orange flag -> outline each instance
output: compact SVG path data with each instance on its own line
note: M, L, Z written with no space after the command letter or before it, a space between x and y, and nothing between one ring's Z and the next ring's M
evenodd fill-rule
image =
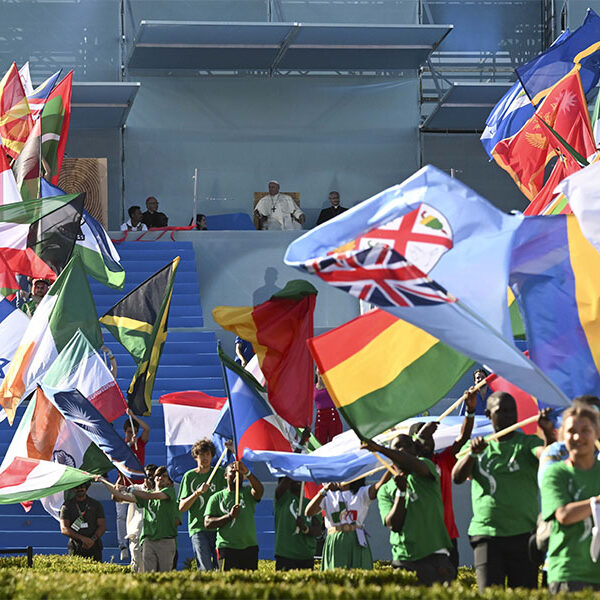
M16 158L21 151L33 126L33 122L25 92L15 62L11 66L0 83L0 138L5 147L7 152L12 158Z

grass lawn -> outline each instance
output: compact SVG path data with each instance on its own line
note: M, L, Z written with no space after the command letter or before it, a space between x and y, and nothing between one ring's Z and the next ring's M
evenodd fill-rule
M259 572L202 573L195 570L174 571L166 573L132 575L126 567L108 563L95 563L75 556L34 556L34 567L28 570L25 558L0 558L0 598L14 598L31 600L72 599L82 600L95 598L118 599L244 599L385 599L408 598L437 600L479 598L472 569L461 568L458 579L450 587L436 586L429 588L419 587L413 574L395 571L388 565L377 562L373 571L298 571L283 573L274 572L274 561L260 561ZM549 597L546 590L510 592L493 588L484 594L484 598L499 598L540 599ZM570 598L594 597L592 592L569 595Z

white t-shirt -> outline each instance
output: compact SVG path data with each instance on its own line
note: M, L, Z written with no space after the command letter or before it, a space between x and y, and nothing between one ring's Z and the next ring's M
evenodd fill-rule
M258 202L255 209L260 215L267 218L264 228L270 230L295 230L302 229L302 225L297 220L304 214L291 197L285 194L278 193L275 196L267 195L261 198Z
M130 219L124 223L120 226L121 231L148 231L148 230L147 226L143 223L142 222L138 223L137 227L133 227L132 222L131 224L131 219Z
M322 505L325 512L325 525L328 528L343 524L355 524L362 527L366 518L369 506L372 501L369 495L369 490L370 486L365 485L355 494L348 490L344 491L329 491L325 497Z
M126 522L126 538L128 539L139 540L142 532L143 520L143 508L138 507L136 503L129 503L128 508ZM144 491L148 491L144 484L134 484L129 488Z

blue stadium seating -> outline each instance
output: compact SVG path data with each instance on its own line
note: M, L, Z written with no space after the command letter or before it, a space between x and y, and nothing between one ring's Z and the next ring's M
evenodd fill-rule
M103 314L124 296L176 256L181 257L175 281L169 321L169 329L154 388L152 414L145 418L151 427L151 435L146 450L146 462L164 466L166 458L163 410L157 399L165 393L187 390L201 390L209 395L225 396L220 363L216 353L216 332L204 329L193 244L189 242L125 242L117 246L126 273L124 290L112 290L90 279L90 284L99 315ZM35 502L31 511L27 514L20 505L0 505L0 536L4 547L18 547L33 545L35 554L66 553L66 538L60 533L58 524L54 518L46 513L39 502ZM103 503L107 520L107 531L103 538L105 561L120 562L116 533L114 505L103 486L95 485L90 489L90 496L99 498ZM256 521L261 558L273 558L274 542L273 502L266 498L257 505ZM104 329L104 342L115 355L118 365L117 381L125 394L135 370L135 364L129 353ZM194 556L187 532L187 516L184 516L178 538L178 569ZM0 454L4 456L15 429L0 421ZM113 423L116 429L121 432L124 417ZM18 410L17 423L24 411L22 405Z

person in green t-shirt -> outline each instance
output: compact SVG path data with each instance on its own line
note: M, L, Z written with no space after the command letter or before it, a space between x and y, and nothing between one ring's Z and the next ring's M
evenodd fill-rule
M206 530L204 523L204 516L207 503L211 495L226 487L224 469L217 467L211 482L207 483L212 474L211 463L216 454L215 445L208 439L204 438L194 444L191 451L192 456L196 461L197 467L185 473L181 482L178 495L179 509L182 513L189 510L188 521L188 531L192 542L197 568L203 571L214 570L218 569L218 561L216 551L216 530Z
M156 469L154 476L155 488L153 492L139 489L132 489L131 493L123 491L119 486L115 485L100 477L95 479L104 483L116 499L126 502L134 502L143 509L143 523L140 541L142 548L142 567L141 572L162 571L168 571L173 569L176 550L177 527L180 519L173 483L164 465Z
M204 525L207 529L217 529L216 543L222 563L222 571L228 571L233 569L258 570L258 550L256 530L254 516L256 504L261 500L264 490L263 485L247 468L242 462L237 462L229 464L225 473L227 487L213 494L208 501L205 512ZM236 503L236 480L239 476L239 501ZM241 485L244 477L248 479L250 487Z
M571 592L591 588L600 591L600 566L591 558L591 552L598 553L598 533L593 531L592 505L600 501L600 463L597 459L595 442L600 436L600 426L598 411L585 404L576 402L563 413L562 437L569 453L567 460L554 463L548 467L544 475L541 491L542 505L542 518L552 523L547 555L547 567L550 593Z
M390 449L369 440L364 443L369 450L383 454L392 460L399 470L399 474L385 483L378 492L377 497L382 522L390 531L390 543L392 547L393 567L416 572L419 582L425 585L436 583L449 583L455 579L457 571L450 558L452 544L444 522L444 509L441 492L440 477L434 463L428 458L417 455L418 447L408 435L400 434L392 441Z
M474 556L478 586L480 591L492 585L504 586L507 579L508 587L537 588L538 567L529 557L529 540L536 527L538 506L537 470L544 443L538 436L525 434L520 431L514 431L488 442L482 437L473 438L465 447L470 450L469 454L460 459L453 469L452 476L454 484L461 484L470 477L473 515L468 532ZM499 432L517 423L517 407L514 398L506 392L495 392L487 398L486 415L491 421L494 431ZM546 446L554 442L554 425L547 417L549 410L542 410L537 422L544 435Z
M314 515L309 521L302 513L299 503L302 487L300 482L282 476L275 491L274 513L275 517L275 548L276 570L307 569L314 569L314 556L316 549L316 538L322 534L322 518L320 514Z

